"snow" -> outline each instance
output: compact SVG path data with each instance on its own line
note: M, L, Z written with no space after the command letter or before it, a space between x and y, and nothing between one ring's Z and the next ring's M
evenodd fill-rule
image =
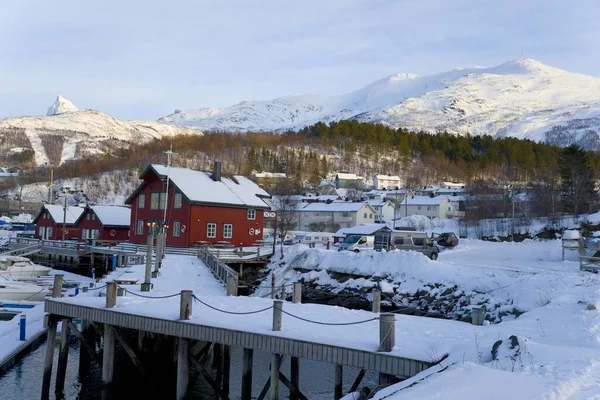
M447 197L443 196L429 197L431 196L408 196L399 203L399 205L406 205L404 204L413 205L439 205L446 200L450 200Z
M319 122L328 122L351 119L368 122L380 122L395 128L400 127L433 133L446 131L453 134L488 134L494 136L509 136L544 141L548 131L555 127L566 131L566 141L581 140L589 129L597 132L600 125L600 82L599 78L568 72L544 65L534 60L524 59L505 63L495 67L453 70L423 77L399 74L382 79L354 92L336 96L300 95L283 97L270 101L248 101L223 109L211 109L189 110L163 117L159 121L177 125L199 127L203 129L235 131L282 131L301 128Z
M369 204L364 202L334 201L330 203L308 203L305 205L298 208L298 211L307 212L357 212Z
M243 176L234 176L235 181L223 175L220 181L214 181L209 172L198 171L184 168L172 167L169 169L165 166L152 163L151 167L159 176L166 177L169 173L170 181L179 188L186 198L193 202L222 204L262 208L267 208L267 205L259 196L269 197L268 193L255 183Z
M575 240L580 239L580 235L579 231L573 230L567 230L565 231L564 231L562 236L563 240Z
M84 212L85 208L77 206L67 206L66 215L64 211L64 206L55 205L49 204L44 204L43 208L48 211L51 217L56 224L62 224L64 219L64 223L72 225L77 221L83 212ZM41 214L38 218L42 218Z
M90 209L96 214L103 226L124 226L129 227L131 220L131 210L129 207L111 206L91 206Z
M56 101L49 107L46 116L52 116L64 113L75 112L80 110L71 102L58 94Z

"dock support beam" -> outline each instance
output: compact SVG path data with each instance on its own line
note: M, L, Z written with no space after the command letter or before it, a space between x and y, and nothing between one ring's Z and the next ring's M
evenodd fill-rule
M141 284L141 291L147 292L151 290L151 275L153 247L153 241L154 237L153 233L148 235L147 244L146 264L145 273L145 278L144 283Z
M58 393L62 393L64 389L68 356L70 333L69 325L70 319L63 319L61 325L61 334L59 355L58 362L56 379L55 392Z
M291 381L292 385L299 389L299 358L297 357L291 357L290 365L290 369ZM295 392L291 392L290 395L290 400L299 400L299 397L297 396Z
M230 384L230 375L231 359L231 355L230 346L226 345L223 345L223 378L222 385L224 394L229 398Z
M41 400L45 400L49 399L49 393L51 381L52 371L52 367L54 356L54 348L56 339L57 327L57 318L53 315L48 315L48 329L46 350L46 354L45 358L43 380L42 385Z
M242 381L241 400L251 400L252 396L252 377L253 355L253 349L249 348L243 348L243 364Z
M188 339L180 338L178 340L177 374L176 389L176 400L183 400L185 397L187 392L189 379L189 343Z
M395 344L395 315L391 313L380 314L380 343L379 352L391 352ZM379 384L382 385L392 383L396 381L396 378L392 375L381 373L379 375Z
M102 399L110 399L110 392L113 379L114 365L115 337L111 325L105 325L104 332L104 346L103 351L102 374L102 381L103 385L102 392Z
M274 353L272 355L271 367L270 374L271 372L270 382L271 396L271 400L279 400L279 373L281 361L281 355Z
M381 305L381 291L377 289L373 291L373 295L372 312L375 313L380 313Z
M341 399L343 396L342 375L343 373L342 365L338 364L334 364L334 399L337 400Z

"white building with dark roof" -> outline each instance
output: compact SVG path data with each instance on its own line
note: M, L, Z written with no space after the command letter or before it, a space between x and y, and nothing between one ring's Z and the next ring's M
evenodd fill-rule
M298 225L297 230L308 231L336 231L341 228L349 227L362 224L374 223L376 216L376 211L368 203L362 202L336 201L328 203L308 203L299 207L296 211L298 214Z
M423 215L433 219L434 218L447 219L459 216L458 208L451 202L449 197L445 196L438 196L434 197L426 196L406 196L405 199L397 204L396 215L399 218L414 215Z

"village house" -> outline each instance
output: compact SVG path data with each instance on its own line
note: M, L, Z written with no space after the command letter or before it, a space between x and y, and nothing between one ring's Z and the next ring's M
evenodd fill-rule
M374 223L376 212L368 203L362 202L336 201L333 202L301 204L294 212L298 213L297 226L296 230L308 231L331 232L344 228L365 223Z
M134 243L145 243L153 223L155 230L159 229L166 220L167 245L188 247L200 242L208 242L214 244L221 241L230 243L236 246L248 246L263 238L264 212L271 210L265 201L270 195L247 177L239 176L222 176L221 171L221 163L216 161L213 173L182 168L168 167L155 164L149 165L139 176L143 180L125 202L131 206L130 241ZM169 187L167 196L166 192L167 174Z
M279 183L283 181L287 180L287 176L285 173L263 172L255 172L250 175L250 179L251 179L259 185L264 188L273 188Z
M36 227L35 238L47 240L63 240L63 227L64 229L64 240L78 240L80 236L80 230L76 227L76 222L83 213L85 208L77 206L67 206L66 208L58 205L44 204L41 208L32 222Z
M380 223L387 221L392 221L395 217L395 205L391 201L384 199L379 200L377 199L366 200L366 202L375 210L376 214L374 222Z
M400 188L401 184L401 178L396 175L391 176L391 175L376 174L373 180L373 187L375 190L386 189L396 189Z
M75 224L80 230L81 234L78 240L83 241L92 239L106 241L114 241L119 242L129 240L129 236L131 216L131 211L129 207L117 206L87 206Z
M459 216L459 212L449 198L445 196L429 197L431 196L408 196L401 202L397 203L397 210L396 214L398 218L414 215L423 215L430 218L437 218L444 219L453 218Z
M352 173L346 173L342 172L337 174L336 173L335 182L336 189L362 189L364 185L363 184L363 178Z

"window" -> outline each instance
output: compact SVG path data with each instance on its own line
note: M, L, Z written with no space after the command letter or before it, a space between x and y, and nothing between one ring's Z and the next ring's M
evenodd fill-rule
M173 229L172 236L175 237L180 237L181 233L181 225L180 221L173 221Z
M373 218L373 214L371 212L369 215L369 219L372 219Z
M159 193L151 193L151 203L150 208L154 210L159 209Z
M395 238L394 243L395 246L400 246L404 244L404 238L402 237L397 237L399 238Z
M92 235L92 239L99 239L100 237L100 233L98 229L93 229L92 231L91 229Z
M448 210L449 211L451 211L451 207L449 205Z
M431 210L431 206L427 206L427 210L430 211Z
M52 227L48 227L46 230L46 238L48 239L52 239L53 235L53 229Z
M421 210L421 206L417 206L417 209L420 210Z
M92 214L92 220L96 220L96 215L94 214Z
M136 223L136 235L143 235L144 233L144 221L142 220L137 220Z
M348 212L342 212L342 217L346 218L349 217L350 217L350 213Z
M364 217L366 220L367 216L367 213L364 213Z
M165 209L166 197L166 193L160 193L159 200L159 206L161 210L163 210Z
M232 237L232 233L233 225L231 224L223 224L223 238L227 239L231 239Z
M207 223L207 237L210 238L216 238L217 223Z
M421 237L422 238L417 238L413 237L412 239L415 246L423 246L425 243L425 239Z
M43 238L44 234L44 230L45 230L43 226L40 226L39 229L39 234L40 238Z
M248 209L247 212L247 219L250 220L255 220L256 218L256 210L254 209Z
M145 206L145 194L139 194L138 199L138 209L143 209Z
M178 208L176 209L182 208L182 194L180 193L175 193L174 198L174 208Z
M83 240L88 239L88 229L82 229L82 238Z
M86 220L88 220L89 222L90 218L91 218L89 212L86 216Z

